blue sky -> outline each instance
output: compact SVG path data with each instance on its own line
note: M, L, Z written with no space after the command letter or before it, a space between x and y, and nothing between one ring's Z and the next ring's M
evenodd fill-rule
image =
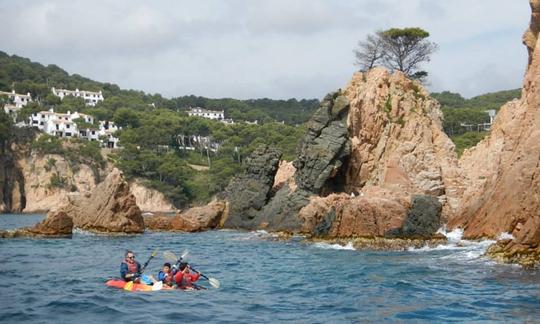
M135 0L86 1L74 0L0 0L0 17L3 27L0 49L10 54L17 54L45 64L55 63L67 70L100 81L117 83L121 87L160 93L168 97L192 94L211 97L256 98L322 98L326 93L345 86L355 70L353 52L358 40L379 29L414 26L422 27L431 33L431 40L439 44L439 50L424 67L430 74L429 89L433 91L450 90L469 97L487 92L520 87L527 60L526 51L520 39L529 22L530 12L528 0L274 0L270 1L254 0L147 1Z

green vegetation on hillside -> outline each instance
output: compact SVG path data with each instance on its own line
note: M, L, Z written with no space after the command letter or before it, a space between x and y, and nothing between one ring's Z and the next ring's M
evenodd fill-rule
M273 145L282 151L285 159L293 159L298 141L305 129L301 124L307 121L319 104L319 100L282 100L260 99L247 100L225 99L212 99L194 96L186 96L170 99L165 98L158 94L147 94L141 91L123 90L114 84L97 82L78 75L71 75L54 65L43 66L28 59L0 52L0 90L7 91L14 89L19 93L30 92L35 100L20 111L17 117L18 121L26 120L30 114L52 108L57 112L77 111L91 115L100 120L111 120L124 128L117 133L124 148L108 156L108 160L120 168L128 178L143 178L146 184L164 193L178 207L206 201L214 194L224 189L230 179L240 171L243 160L261 143ZM43 154L63 154L76 167L77 163L89 163L99 177L99 169L104 163L96 142L63 139L42 135L33 144L33 150ZM53 86L59 88L102 91L105 99L94 107L86 106L81 98L66 97L62 100L50 93ZM237 124L229 125L216 121L187 116L186 109L196 106L216 110L224 110L226 118L233 118ZM55 178L50 183L54 186L63 185L61 179ZM188 164L202 165L207 167L196 170ZM256 121L259 125L251 125L240 121ZM83 127L92 127L84 123Z
M515 89L489 93L468 99L463 98L460 94L447 91L439 93L432 93L431 96L440 102L444 116L443 127L446 134L449 135L455 144L458 155L461 155L464 149L469 148L475 145L488 134L479 124L489 123L490 119L487 110L498 110L507 102L520 97L521 93L521 89ZM472 125L468 127L462 126L462 124Z

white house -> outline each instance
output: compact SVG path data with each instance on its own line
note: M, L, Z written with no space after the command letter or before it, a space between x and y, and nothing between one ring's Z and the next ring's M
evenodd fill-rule
M100 141L105 146L112 148L117 148L119 139L113 135L116 131L120 129L117 125L112 122L106 121L100 121L98 127L89 127L79 128L74 120L81 118L87 123L94 124L94 119L92 116L76 112L72 113L55 113L52 108L48 111L42 111L37 113L33 113L30 117L30 125L35 127L50 135L61 137L77 137L93 141Z
M17 108L21 108L27 104L32 101L32 100L31 96L29 92L25 95L23 94L17 94L13 89L12 92L8 92L0 91L0 95L4 95L8 96L8 97Z
M86 105L91 106L95 106L99 101L103 101L104 99L101 89L99 92L87 91L77 89L73 91L74 90L60 89L56 89L52 86L52 93L62 99L67 96L80 97L84 99Z
M188 115L191 116L196 116L205 118L209 119L222 120L224 119L224 112L223 110L219 111L209 110L203 108L197 107L193 108L188 109Z

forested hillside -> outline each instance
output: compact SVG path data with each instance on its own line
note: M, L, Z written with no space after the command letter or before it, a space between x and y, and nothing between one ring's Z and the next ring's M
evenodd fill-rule
M293 159L297 143L304 130L303 124L318 106L318 100L282 100L260 99L250 100L218 99L190 96L167 99L158 94L147 94L141 91L124 90L114 84L97 82L75 74L71 75L55 65L44 66L21 57L0 52L0 90L9 92L13 89L18 93L30 92L34 100L20 111L17 117L18 121L25 121L31 113L52 108L57 112L76 111L92 115L100 120L111 120L124 128L119 133L120 143L124 148L108 156L109 160L122 169L128 178L137 177L145 179L148 185L165 193L177 207L184 207L190 204L207 201L212 195L223 189L233 175L239 172L243 159L261 143L272 144L282 151L286 159ZM105 99L94 107L86 106L81 98L67 97L61 100L50 92L52 86L60 88L102 91ZM187 116L186 109L192 105L217 110L225 110L225 117L235 119L235 125L227 125L217 121ZM40 153L55 152L69 150L70 145L60 146L59 140L49 138L35 143ZM243 120L258 121L258 125L246 124Z
M490 121L487 110L497 110L506 103L521 96L521 89L513 89L484 94L467 99L463 98L460 94L447 91L439 93L432 93L431 96L440 102L444 117L443 126L445 133L449 135L455 143L458 154L462 153L464 149L474 146L488 133L479 126ZM468 127L462 126L462 124L472 125Z

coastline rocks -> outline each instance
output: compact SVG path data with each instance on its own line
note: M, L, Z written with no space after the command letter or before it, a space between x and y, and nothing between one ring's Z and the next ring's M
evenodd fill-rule
M72 235L73 223L72 218L64 212L59 212L46 218L41 222L32 227L22 228L24 229L18 229L11 231L0 231L0 237L4 238L25 237L69 237Z
M147 216L143 216L144 220L145 228L150 230L161 231L166 231L170 230L171 226L171 221L172 217L164 215L156 214L157 215Z
M257 214L268 201L268 196L271 190L278 167L281 156L281 152L266 145L261 145L254 151L246 161L246 166L244 172L230 182L225 191L225 199L229 203L228 213L222 223L225 227L234 228L252 228L254 220Z
M178 231L193 232L203 231L215 228L219 225L226 208L226 203L223 201L214 201L209 204L201 207L193 207L184 212L178 213L174 218L170 219L170 230Z
M123 180L121 171L117 169L113 169L106 179L95 188L92 193L84 196L69 196L69 203L55 210L48 213L48 217L52 217L56 214L60 213L64 213L68 215L73 219L73 223L75 227L91 231L115 233L140 233L144 232L144 222L139 208L136 204L135 198L130 192L128 183Z
M346 194L333 194L326 197L312 197L309 204L300 211L299 216L303 221L302 232L311 234L316 237L333 238L355 237L372 238L401 238L430 239L434 236L440 225L441 205L435 197L416 195L411 198L377 187L368 187L360 195L353 197Z
M302 222L297 213L309 203L309 197L314 195L327 194L340 189L342 184L340 171L347 160L350 148L345 121L349 106L348 100L339 91L327 95L309 122L307 133L302 139L297 158L293 163L295 169L294 178L290 180L281 187L256 216L250 226L251 229L262 228L274 231L297 232L302 228Z

